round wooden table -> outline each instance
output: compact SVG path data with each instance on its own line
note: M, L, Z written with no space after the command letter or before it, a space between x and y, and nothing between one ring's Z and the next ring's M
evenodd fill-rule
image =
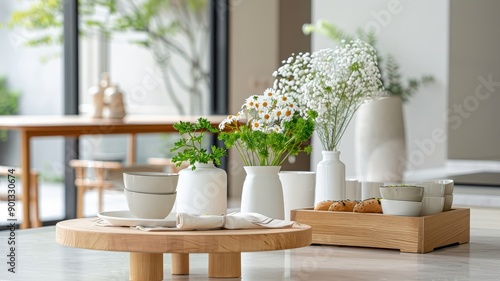
M288 249L309 246L312 242L312 228L307 225L295 225L291 228L277 229L218 230L194 231L172 231L150 232L124 227L108 227L96 226L92 218L66 220L56 224L56 242L62 245L72 247L97 250L130 252L130 280L163 280L163 253L172 253L171 274L189 274L189 253L209 253L208 272L209 277L241 277L241 252L267 251Z

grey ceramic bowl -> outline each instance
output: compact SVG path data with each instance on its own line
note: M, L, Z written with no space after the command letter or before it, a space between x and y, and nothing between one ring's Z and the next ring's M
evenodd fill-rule
M394 185L386 186L380 187L380 192L383 199L405 201L422 202L424 194L424 187L418 186Z

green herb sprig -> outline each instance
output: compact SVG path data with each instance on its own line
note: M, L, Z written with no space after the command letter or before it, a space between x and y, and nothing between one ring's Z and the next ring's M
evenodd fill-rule
M210 152L202 146L203 139L206 132L213 133L218 133L218 129L211 126L210 122L205 118L200 118L194 123L180 121L174 125L174 129L178 131L182 135L187 136L176 142L170 152L178 151L177 155L172 158L172 160L178 167L184 162L189 162L194 171L196 168L195 163L205 163L203 164L214 163L220 166L220 158L226 155L226 149L212 145Z

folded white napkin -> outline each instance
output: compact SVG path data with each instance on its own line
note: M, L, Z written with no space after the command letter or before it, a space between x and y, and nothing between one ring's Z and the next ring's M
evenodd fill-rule
M264 228L280 228L291 227L294 222L286 221L270 218L261 214L255 213L233 213L226 215L217 216L213 215L198 215L183 213L178 213L176 218L177 220L177 229L186 230L217 229L217 228L232 229L241 229Z
M101 217L94 220L95 226L108 226L112 227L121 226L128 226L132 228L147 231L171 231L194 230L223 229L242 229L265 228L285 228L292 227L295 222L270 218L261 214L255 213L244 213L237 212L224 215L199 215L184 213L177 213L176 216L175 226L167 226L163 223L158 226L151 225L151 222L148 222L147 226L141 224L141 219L136 222L127 220L110 220L105 217Z

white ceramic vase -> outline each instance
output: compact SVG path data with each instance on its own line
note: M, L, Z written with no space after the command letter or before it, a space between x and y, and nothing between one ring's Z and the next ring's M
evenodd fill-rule
M187 213L207 215L221 215L227 213L227 173L222 169L215 167L214 164L207 164L195 163L196 169L193 171L191 166L180 171L177 187L176 212L178 213L182 212Z
M403 111L401 98L396 96L390 96L363 105L358 109L355 130L355 154L356 170L358 179L364 181L387 182L401 182L404 174L406 158L406 146L405 131Z
M282 185L278 175L281 167L279 166L245 166L244 168L247 174L243 186L241 204L241 212L255 212L273 218L280 219L284 219L284 203Z
M316 175L315 198L315 203L317 203L326 200L341 200L345 199L345 164L340 159L340 151L322 151L323 159L317 164Z

